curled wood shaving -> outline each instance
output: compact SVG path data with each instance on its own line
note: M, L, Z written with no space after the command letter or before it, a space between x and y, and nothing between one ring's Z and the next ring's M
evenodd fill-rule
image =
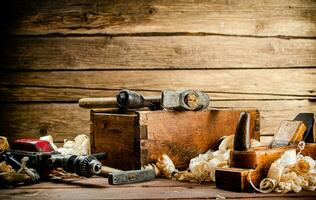
M154 169L155 171L155 173L156 177L161 175L161 170L154 164L150 164L143 166L142 169Z
M39 139L44 140L49 141L54 150L59 152L63 155L71 155L69 154L76 155L86 155L90 154L90 141L88 136L83 134L82 134L75 137L74 140L69 140L65 139L64 142L63 147L59 148L54 144L53 139L51 135L44 136Z
M9 144L6 137L2 136L0 136L0 151L7 151L9 148Z
M86 155L90 154L90 141L88 136L83 134L75 137L73 141L71 140L64 140L64 144L62 148L58 148L58 152L59 152L63 155L71 155L69 154L76 155Z
M260 184L260 188L259 189L255 187L250 178L250 184L258 191L264 193L268 193L273 191L281 193L287 193L293 191L297 193L303 189L313 191L316 189L316 167L315 169L316 162L312 158L308 156L304 156L300 154L301 150L297 155L295 149L285 152L280 159L276 160L270 167L267 178L263 179ZM300 147L304 147L304 145L300 144ZM250 176L250 173L247 175Z
M307 156L300 158L296 164L295 166L295 170L300 173L302 174L303 172L303 174L307 173L315 168L315 162L311 157Z
M233 143L234 135L225 137L219 146L219 150L215 151L209 150L206 153L198 155L197 157L191 159L188 170L184 171L179 171L175 168L173 163L167 155L164 155L158 159L158 161L156 165L161 171L164 176L180 181L185 181L201 183L207 181L215 181L215 169L217 168L228 167L228 163L230 154L230 151L233 147Z
M259 188L256 187L253 183L251 179L251 174L253 170L251 170L248 175L248 179L252 187L257 191L263 193L269 193L273 191L274 191L275 188L277 184L277 181L273 179L269 178L267 178L263 179L260 183Z
M6 164L6 162L4 161L0 163L0 173L6 173L15 172L15 171L12 167L11 165Z
M175 167L173 162L172 161L169 157L168 155L164 154L158 158L158 163L157 161L156 165L161 172L161 174L167 177L168 178L172 178L172 175L176 172L178 171Z

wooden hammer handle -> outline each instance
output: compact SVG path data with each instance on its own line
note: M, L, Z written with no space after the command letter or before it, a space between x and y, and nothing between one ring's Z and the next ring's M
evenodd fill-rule
M113 108L117 107L117 102L115 97L105 97L103 98L83 98L79 100L79 106L83 108Z

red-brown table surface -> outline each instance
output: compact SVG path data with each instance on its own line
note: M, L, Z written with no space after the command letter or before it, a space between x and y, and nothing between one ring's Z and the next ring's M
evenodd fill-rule
M202 185L191 183L180 182L164 179L154 179L156 180L141 183L115 186L109 185L106 178L96 177L91 178L81 178L61 180L56 180L48 182L42 182L38 184L21 186L13 189L0 189L0 199L21 199L25 200L32 199L32 200L41 199L47 200L52 199L63 199L67 200L74 199L78 200L83 199L257 199L291 199L295 198L306 199L316 199L316 192L304 191L297 193L280 194L276 193L264 194L251 192L245 193L227 191L216 188L214 184L202 184Z

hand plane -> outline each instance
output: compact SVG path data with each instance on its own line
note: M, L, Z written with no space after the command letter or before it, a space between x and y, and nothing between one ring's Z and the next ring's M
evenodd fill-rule
M234 139L234 148L230 153L230 168L219 168L215 170L216 184L217 187L223 189L237 191L246 191L252 189L248 177L249 172L251 171L250 178L255 185L259 184L262 179L266 177L271 164L276 160L282 156L285 151L292 149L298 149L297 143L307 137L306 135L312 134L308 131L314 129L314 119L313 121L314 115L310 115L302 121L303 118L299 117L300 121L298 121L296 117L295 120L289 120L283 121L279 129L275 135L273 142L268 146L251 147L249 141L249 127L248 129L249 114L241 112ZM316 159L316 143L306 143L301 155L306 155L310 156L314 159Z
M209 96L205 93L197 90L181 90L177 91L169 90L163 90L160 96L151 96L145 97L137 93L137 92L125 89L119 92L116 97L94 98L83 98L79 100L79 106L85 108L113 108L117 107L122 110L131 109L138 109L142 108L147 107L152 110L164 109L171 110L188 110L194 111L204 109L208 107L210 100Z

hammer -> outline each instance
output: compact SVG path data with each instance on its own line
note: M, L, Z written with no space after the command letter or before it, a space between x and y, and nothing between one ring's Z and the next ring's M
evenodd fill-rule
M177 91L171 90L163 90L161 96L153 96L145 97L141 95L134 91L124 89L119 92L116 97L94 98L83 98L79 100L79 106L85 108L112 108L117 107L124 110L127 109L137 109L147 107L153 110L163 109L174 110L190 110L194 111L204 109L208 107L210 100L209 96L205 93L195 90L181 90Z

